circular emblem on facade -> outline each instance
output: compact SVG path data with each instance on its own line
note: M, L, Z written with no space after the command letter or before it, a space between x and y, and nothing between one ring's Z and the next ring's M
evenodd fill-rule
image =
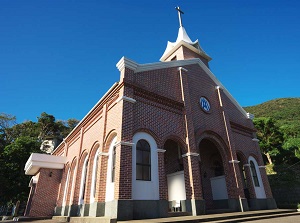
M201 97L200 100L200 105L203 111L208 112L210 112L210 107L211 109L209 101L204 97Z

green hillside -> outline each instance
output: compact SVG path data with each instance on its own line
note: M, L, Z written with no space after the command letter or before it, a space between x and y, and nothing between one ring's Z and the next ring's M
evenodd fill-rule
M300 173L299 175L300 167L300 98L282 98L273 100L254 106L243 108L248 112L253 113L258 121L261 118L271 118L274 120L277 127L283 135L283 140L280 147L278 145L269 150L269 155L275 163L271 164L267 161L267 171L270 175L268 176L273 195L279 208L300 208L300 186ZM274 132L263 131L263 133L267 135L266 139L273 139ZM269 145L269 140L260 140L260 146ZM264 126L255 126L259 131L268 130L266 125ZM266 154L266 151L261 151L265 154Z
M280 128L284 128L285 129L287 128L295 133L298 133L294 136L296 137L300 137L300 98L280 98L282 99L277 99L269 101L266 102L255 106L243 107L246 111L255 115L255 117L270 117L274 119L277 123Z

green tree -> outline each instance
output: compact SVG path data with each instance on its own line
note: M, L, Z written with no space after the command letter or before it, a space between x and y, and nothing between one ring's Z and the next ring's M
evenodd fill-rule
M28 184L31 176L26 176L24 172L24 167L30 155L35 152L42 153L41 149L45 149L44 152L48 149L41 146L44 141L50 139L57 139L58 141L67 136L78 123L78 120L74 119L70 119L67 121L56 121L54 116L44 112L37 118L38 122L27 121L16 125L16 117L14 116L2 113L0 115L0 178L1 182L0 187L0 204L18 200L26 200L28 195Z
M282 147L283 140L283 138L284 140L282 131L281 133L278 126L276 126L275 121L271 118L258 118L254 119L254 124L257 130L257 137L259 140L259 144L262 152L266 157L268 161L269 165L273 163L273 157L279 155Z
M4 176L3 180L5 180L5 184L2 184L2 200L7 201L25 200L28 195L28 184L31 177L24 174L24 168L25 164L31 153L36 152L40 152L39 148L40 144L37 139L38 138L27 136L20 136L9 145L4 148L2 155L2 159L4 160L4 164L2 165L2 169Z
M288 138L285 142L283 146L283 149L290 151L296 158L300 159L300 138Z
M43 112L40 117L36 118L38 119L38 126L40 133L38 137L40 140L44 140L47 137L58 137L60 136L60 132L59 127L55 121L55 117L52 115L50 115L45 112Z
M9 134L8 130L11 129L9 128L16 124L16 117L12 115L3 113L0 113L0 153L1 153L6 145L10 143L13 139L13 137Z

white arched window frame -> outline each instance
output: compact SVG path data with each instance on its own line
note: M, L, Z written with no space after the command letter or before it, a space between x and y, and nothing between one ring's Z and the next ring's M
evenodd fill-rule
M106 196L105 201L110 201L114 200L114 177L115 171L114 173L115 168L114 164L115 158L116 147L115 146L117 142L117 137L114 137L110 145L108 155L108 161L107 165L108 165L107 171L106 188Z
M93 164L92 177L91 192L90 197L91 195L90 199L90 201L92 204L95 200L96 190L97 177L97 173L99 157L99 150L97 150L97 151L94 158Z
M81 179L80 188L79 199L78 204L80 205L84 203L84 198L86 183L86 179L88 163L88 156L87 156L84 161L83 167L82 170Z
M65 185L64 189L63 202L62 203L64 207L66 204L66 200L68 191L68 187L70 176L70 169L72 168L69 168L67 174L66 182Z
M132 148L132 199L137 200L159 200L159 186L158 163L158 151L157 144L153 137L149 134L144 132L137 132L133 137L133 142L134 144ZM149 180L141 180L137 179L137 143L141 140L145 140L150 146L150 168L151 168L150 172L151 176Z
M266 196L265 192L264 187L261 176L258 164L255 158L251 156L248 159L249 169L250 167L251 179L252 183L255 190L256 196L256 198L266 198Z
M72 179L71 183L72 182L71 192L71 196L73 196L76 182L76 171L77 167L74 167L73 175L71 179ZM73 199L73 197L71 197L69 201L69 205L72 205Z

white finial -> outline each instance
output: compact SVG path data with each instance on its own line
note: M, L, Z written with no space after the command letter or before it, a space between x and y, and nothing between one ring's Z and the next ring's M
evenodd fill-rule
M178 5L177 7L174 8L178 11L179 23L180 27L182 27L182 21L181 14L185 14L184 13L180 8Z

